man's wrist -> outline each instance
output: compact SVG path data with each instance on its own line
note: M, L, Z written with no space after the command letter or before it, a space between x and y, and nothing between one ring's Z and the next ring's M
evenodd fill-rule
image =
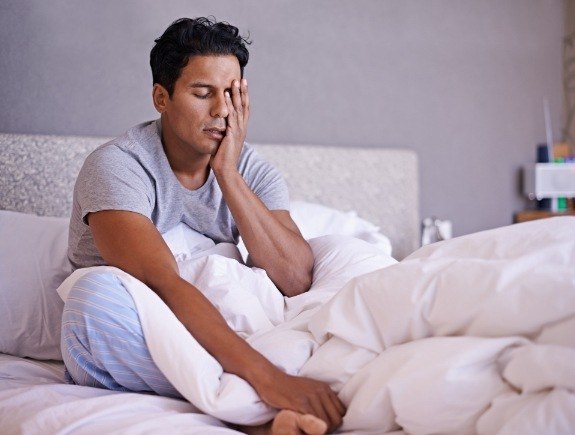
M237 181L243 180L243 178L236 167L225 167L221 168L214 169L213 167L214 174L221 188L225 185L232 185L230 186L237 185Z
M262 390L268 388L276 383L279 377L285 374L268 360L264 358L256 364L249 365L249 369L245 372L243 377L258 393Z

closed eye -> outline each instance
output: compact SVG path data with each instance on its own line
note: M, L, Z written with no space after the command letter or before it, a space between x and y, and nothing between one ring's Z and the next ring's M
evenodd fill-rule
M199 82L195 82L188 85L188 87L194 96L200 99L206 99L211 96L213 92L213 88L210 84Z

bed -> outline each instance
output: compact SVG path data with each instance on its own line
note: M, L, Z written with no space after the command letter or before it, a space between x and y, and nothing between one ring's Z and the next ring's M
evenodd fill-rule
M170 235L183 277L199 283L235 330L285 371L328 381L348 408L340 433L359 434L410 433L573 433L575 426L575 218L563 217L524 223L460 237L419 248L417 157L412 151L380 148L353 148L255 144L256 148L285 174L292 197L292 214L313 249L315 260L312 291L288 300L277 297L266 278L225 255L191 255L187 244L176 246L187 234L176 232ZM86 154L106 138L14 135L0 134L0 332L0 420L3 433L198 433L237 433L222 423L257 424L272 418L276 411L264 405L244 381L225 372L142 283L117 271L135 301L153 360L187 400L178 400L146 394L117 392L65 384L59 350L59 318L66 293L82 271L71 272L65 256L67 220L73 181ZM238 304L238 295L250 304Z

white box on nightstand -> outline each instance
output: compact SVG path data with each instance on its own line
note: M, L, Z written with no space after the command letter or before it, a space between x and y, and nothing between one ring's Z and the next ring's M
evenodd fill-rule
M546 198L571 197L575 197L575 163L536 163L536 164L524 167L524 172L523 183L524 193L531 199L535 199L540 200Z

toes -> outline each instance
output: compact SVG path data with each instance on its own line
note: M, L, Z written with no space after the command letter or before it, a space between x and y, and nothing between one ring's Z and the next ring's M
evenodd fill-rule
M322 435L326 433L327 429L327 424L322 420L312 415L308 414L302 415L298 413L298 426L300 430L304 433L308 435Z
M289 410L282 410L275 416L271 429L271 435L322 435L326 433L327 429L327 424L322 420L310 414L302 414Z

